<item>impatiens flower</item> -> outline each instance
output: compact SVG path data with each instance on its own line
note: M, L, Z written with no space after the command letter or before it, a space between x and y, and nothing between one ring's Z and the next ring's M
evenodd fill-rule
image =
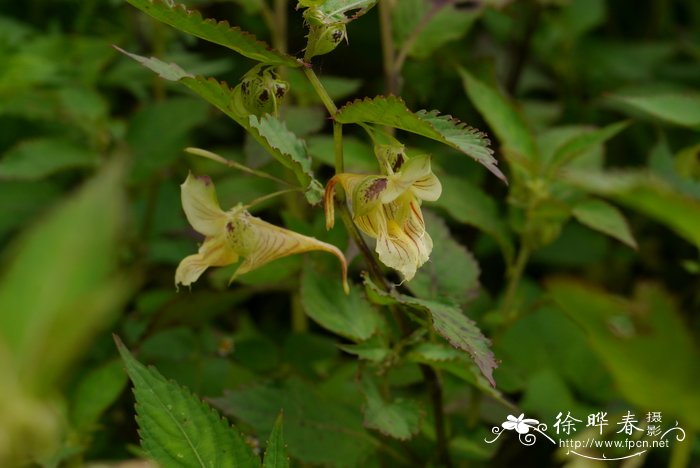
M205 240L200 247L198 253L187 257L180 262L175 275L176 286L180 284L188 286L195 282L208 267L224 266L236 263L242 258L242 262L231 278L231 283L240 275L262 266L273 260L294 254L317 250L328 252L336 256L341 263L343 287L348 292L346 261L342 253L334 246L315 239L274 225L252 215L240 204L228 211L223 211L220 207L212 180L208 177L195 177L191 173L181 187L181 196L184 211L189 222L196 231L205 236Z
M350 198L354 221L358 228L371 237L377 239L376 251L382 263L400 272L407 281L413 278L418 268L428 260L433 246L432 240L425 229L425 224L420 207L422 200L433 201L438 199L442 190L440 182L432 172L428 155L417 156L409 159L402 151L380 159L385 165L385 175L367 175L343 173L335 175L327 185L325 195L326 223L329 229L334 225L334 210L333 201L335 185L339 182Z
M536 427L539 423L539 421L534 419L524 419L524 413L516 417L512 415L507 415L507 421L502 423L502 427L507 430L511 430L515 429L519 434L527 434L532 427Z

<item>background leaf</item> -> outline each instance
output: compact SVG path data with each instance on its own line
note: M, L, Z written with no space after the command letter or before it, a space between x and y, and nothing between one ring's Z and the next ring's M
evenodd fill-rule
M440 179L443 189L442 196L434 203L442 208L456 221L476 227L492 237L499 245L507 262L514 256L514 248L509 230L501 215L498 211L498 207L495 201L466 179L447 174L440 174Z
M143 447L156 462L165 465L240 467L260 467L260 462L238 432L214 410L183 388L174 383L168 381L156 370L147 368L137 361L133 357L119 339L115 338L130 378L134 384L134 393L136 398L137 418Z
M628 224L623 214L616 208L608 203L601 200L591 199L587 199L576 204L573 208L573 216L584 225L609 235L619 240L629 246L635 249L637 248L637 244L631 232Z
M37 139L23 142L6 152L0 162L0 179L7 180L35 180L43 178L57 172L70 169L95 167L98 162L97 156L87 149L62 139Z
M297 379L286 380L281 386L270 385L250 387L229 392L223 397L214 399L213 403L224 412L233 415L251 425L260 433L267 433L273 425L275 419L280 410L284 410L285 426L285 439L288 445L289 453L300 460L309 463L339 465L343 464L354 465L362 463L373 449L375 441L363 428L360 413L339 402L320 395L314 387Z
M47 456L57 443L60 415L56 407L58 384L80 357L91 340L114 320L116 311L125 303L139 277L136 273L130 280L119 272L115 254L121 244L119 234L124 221L125 207L122 183L124 173L122 164L111 162L79 190L58 204L12 243L4 253L3 271L0 277L0 379L5 403L1 408L0 430L6 435L6 443L0 446L0 465L15 466L29 457ZM90 223L90 230L83 224Z
M364 341L373 335L377 327L378 320L377 313L365 299L360 291L354 284L350 285L350 294L346 295L338 278L327 275L320 271L308 261L304 267L301 283L301 302L305 312L315 321L325 328L335 333L355 341Z
M479 266L471 253L451 237L449 229L443 220L428 212L424 212L427 230L433 240L433 249L430 260L418 270L415 277L405 284L417 297L462 305L477 295L480 287L479 278L480 271Z
M670 91L647 89L627 92L623 91L607 96L611 102L623 104L626 108L661 120L672 124L694 128L700 128L700 94L696 91Z
M390 402L384 401L375 383L368 376L364 376L361 381L362 390L366 400L366 404L364 408L364 425L391 437L401 440L408 440L419 432L422 416L420 408L416 401L398 398Z
M549 291L555 301L569 317L585 330L592 347L618 384L620 391L633 403L645 408L654 407L692 425L700 415L700 398L693 389L697 387L700 374L698 350L688 334L669 297L657 287L646 285L639 286L633 301L628 301L572 280L551 280L549 284Z
M276 421L269 438L265 452L263 463L263 468L287 468L289 465L289 460L286 451L283 434L283 415L281 412Z
M503 94L492 86L479 79L464 69L459 69L463 84L470 99L488 123L500 141L505 153L512 152L516 154L511 163L529 172L532 164L537 164L539 158L538 149L531 131L523 118ZM520 159L524 160L521 164Z
M567 180L592 193L607 196L624 205L650 216L667 225L696 246L700 244L700 201L693 197L677 191L666 183L646 172L634 171L611 173L593 173L585 171L572 171L566 174Z

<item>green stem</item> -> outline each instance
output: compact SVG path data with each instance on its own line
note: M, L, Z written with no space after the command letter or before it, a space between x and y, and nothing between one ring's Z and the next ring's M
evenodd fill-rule
M303 306L301 302L301 297L298 290L292 295L291 304L292 310L292 314L291 318L292 322L292 331L296 333L302 333L308 331L308 319L304 310Z
M441 466L449 468L452 467L447 439L444 412L443 400L442 383L436 370L426 364L422 364L420 368L424 378L429 388L433 408L437 445L437 450L438 460Z
M293 193L303 192L305 190L301 188L291 188L293 189L288 189L275 192L259 197L246 204L244 208L250 208L262 202L273 198L282 195Z
M508 277L508 284L501 307L502 313L505 319L505 323L511 323L517 318L518 312L518 308L515 303L517 290L523 275L524 269L529 259L531 252L529 246L524 243L521 246L515 261L509 268Z
M334 121L333 126L334 147L335 161L335 170L336 174L344 172L344 163L343 144L342 140L343 134L342 124Z
M275 27L272 31L274 40L273 41L274 47L281 52L286 53L287 49L287 0L274 0L274 21Z
M328 94L318 77L312 68L310 67L304 67L304 72L312 86L328 111L331 117L334 117L338 110L335 104Z
M192 147L187 147L184 151L190 154L200 156L220 163L232 168L234 168L246 173L270 180L274 181L281 184L289 186L294 186L291 183L271 175L262 171L258 171L236 162L225 158L220 155L204 149Z

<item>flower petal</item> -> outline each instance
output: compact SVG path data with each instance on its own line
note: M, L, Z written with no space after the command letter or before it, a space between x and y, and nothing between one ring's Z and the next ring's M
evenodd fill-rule
M502 423L502 427L507 430L511 430L515 429L517 422L507 421Z
M358 228L370 237L375 238L379 237L380 233L386 232L386 218L384 214L383 207L380 207L362 216L355 216L353 220Z
M351 191L352 195L353 216L362 216L367 214L373 210L377 209L382 202L384 194L388 188L389 182L388 178L383 176L365 176L362 180L353 187Z
M428 155L421 155L412 158L405 163L400 173L400 184L409 188L418 198L429 201L435 201L440 197L442 189L441 185L437 177L433 173L431 169L431 157Z
M337 183L340 183L346 193L352 195L355 191L357 186L369 176L358 174L341 173L336 175L330 179L326 186L324 197L324 205L326 221L326 227L329 231L334 225L334 207L335 187Z
M442 189L440 181L434 174L431 173L423 178L418 179L411 185L410 189L417 198L428 201L437 201L441 195Z
M376 251L381 262L390 267L400 272L407 281L413 278L417 269L417 258L418 254L414 245L395 222L390 220L387 224L388 226L388 233L382 233L377 239Z
M226 240L224 236L207 238L200 247L198 253L187 257L181 261L176 271L175 278L176 287L180 284L185 286L189 286L196 281L207 268L211 266L225 266L237 262L239 257Z
M382 194L381 199L382 203L388 203L394 200L406 192L410 190L417 196L422 199L433 201L437 200L441 194L441 184L431 171L430 159L430 155L422 155L406 160L400 171L389 178L389 183L387 188Z
M515 427L516 431L520 434L526 434L529 432L530 428L530 426L521 423L517 423Z
M432 174L431 165L431 155L423 155L415 156L407 160L403 165L398 175L403 182L407 184L411 184L416 181L429 175Z
M190 173L185 181L181 186L181 198L184 211L189 222L195 230L203 235L212 237L222 234L227 217L220 207L216 194L214 185L210 178L206 176L195 177Z
M230 281L234 281L238 276L262 266L274 260L290 255L316 250L324 251L335 255L340 262L344 290L349 293L349 287L347 281L347 264L344 256L340 250L334 246L318 240L274 225L251 215L246 211L242 211L239 217L231 227L232 232L235 231L235 236L240 248L240 253L245 256L245 260L236 271Z

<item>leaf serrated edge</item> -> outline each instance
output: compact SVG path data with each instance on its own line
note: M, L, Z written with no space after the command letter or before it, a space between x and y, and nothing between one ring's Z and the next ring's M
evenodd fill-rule
M409 430L409 435L406 437L401 437L391 433L369 423L366 416L366 408L367 404L365 400L362 407L363 419L363 426L368 429L376 430L383 435L400 441L407 441L411 439L420 432L421 426L425 419L426 413L423 407L417 402L416 403L419 415L419 420L415 431ZM395 399L393 402L388 404L389 405L395 404L399 399ZM388 403L382 402L386 405Z
M486 133L475 128L469 125L457 118L449 114L443 114L438 110L427 110L411 111L402 98L397 96L391 95L387 96L380 95L373 97L358 98L344 104L335 114L335 118L342 115L342 113L353 106L364 104L370 104L382 101L388 103L397 103L403 106L405 111L413 116L433 131L437 137L430 137L467 155L483 166L507 185L508 185L508 179L498 167L498 160L493 156L494 150L490 148L491 140ZM437 119L445 120L455 127L456 131L463 132L482 139L484 145L476 144L471 145L482 149L484 160L467 152L460 148L454 143L448 140L443 133L436 129L432 123L424 118L424 116Z
M256 458L251 447L247 444L243 435L230 421L230 420L217 409L201 398L188 388L171 379L168 379L164 376L153 366L149 365L147 366L136 360L118 335L112 334L113 338L120 354L126 365L127 357L143 368L148 371L153 371L154 376L163 383L170 385L180 391L185 398L190 397L200 404L204 410L215 416L215 423L219 423L230 432L232 437L237 438L251 451L251 457ZM134 405L135 413L135 419L138 425L137 432L139 436L141 446L145 448L142 433L146 429L141 426L140 422L143 416L139 410L143 404L136 401ZM132 392L136 400L136 386L126 366L125 370L132 381Z
M231 26L227 20L218 20L214 18L205 18L200 11L193 9L188 9L187 6L181 3L174 3L170 5L163 0L144 0L153 5L158 3L169 9L174 11L181 10L188 20L193 19L197 21L212 25L217 29L225 31L233 31L249 40L254 44L277 56L280 61L278 64L294 67L299 67L303 65L299 60L287 54L284 54L270 46L269 44L257 38L255 35L236 26ZM157 19L160 21L186 33L207 41L226 47L249 58L266 63L274 63L272 62L265 62L250 56L255 54L247 54L228 45L213 41L192 32L182 30L170 23ZM126 0L131 5L156 19L151 13L134 4L131 0Z

